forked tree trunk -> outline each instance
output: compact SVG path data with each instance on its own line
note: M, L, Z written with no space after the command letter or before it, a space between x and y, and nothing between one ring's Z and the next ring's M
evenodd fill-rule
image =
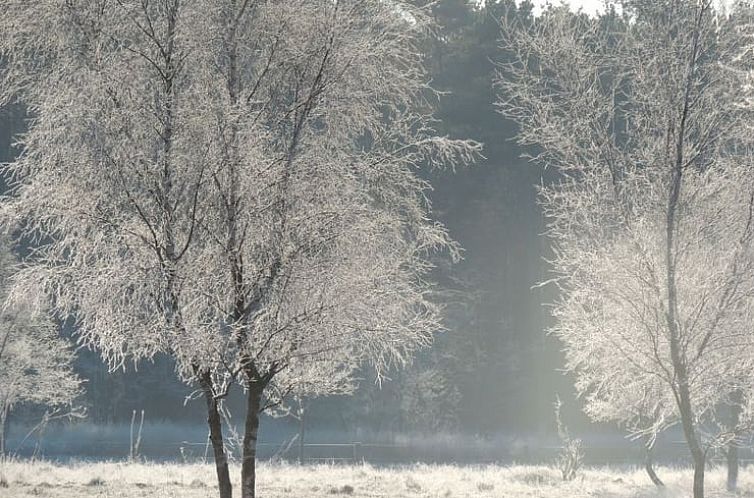
M729 444L726 457L727 461L727 490L731 492L735 492L737 488L737 482L739 467L739 452L736 440ZM741 390L737 390L732 394L731 405L731 426L734 430L739 425L743 399Z
M232 498L232 485L229 473L228 460L227 455L225 451L219 402L215 397L210 374L207 370L199 374L199 381L204 394L207 410L207 421L210 432L210 440L212 445L218 483L220 494L220 498Z
M242 471L242 498L255 498L256 460L257 441L262 398L264 387L258 383L252 382L249 387L247 393L247 410L245 424L245 431L243 440Z

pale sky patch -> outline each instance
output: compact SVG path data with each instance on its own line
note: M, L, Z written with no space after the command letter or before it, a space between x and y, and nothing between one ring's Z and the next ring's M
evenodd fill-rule
M543 6L548 4L558 5L562 3L567 3L573 10L577 10L580 8L585 12L591 14L595 14L599 12L604 12L604 0L572 0L563 2L556 0L555 1L549 0L530 0L535 6L535 15L538 15L541 11ZM519 0L518 0L517 4L522 2Z
M538 15L541 11L544 5L550 4L554 5L567 4L575 11L580 8L585 12L591 15L604 12L605 8L605 4L604 0L530 0L535 6L534 14ZM716 4L720 5L729 4L729 0L717 0ZM521 0L517 0L517 3L521 4Z

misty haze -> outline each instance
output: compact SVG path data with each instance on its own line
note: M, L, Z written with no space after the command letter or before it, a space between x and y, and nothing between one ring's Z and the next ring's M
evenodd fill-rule
M189 498L444 497L754 497L754 4L748 0L585 0L568 3L504 0L0 0L0 498L185 497Z

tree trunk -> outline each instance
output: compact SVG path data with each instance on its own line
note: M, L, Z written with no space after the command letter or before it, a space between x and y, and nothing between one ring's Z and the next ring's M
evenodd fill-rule
M737 481L739 466L739 453L737 441L733 440L729 444L726 457L727 461L727 490L731 492L735 492L737 488ZM731 405L731 417L730 426L734 431L739 424L742 407L742 392L739 389L732 394Z
M737 481L739 465L738 458L738 448L733 441L729 446L727 452L727 490L731 492L735 492L737 488Z
M657 475L653 467L653 451L654 443L651 443L645 446L645 455L644 466L647 473L650 479L655 486L660 487L664 487L664 483Z
M693 498L704 498L704 479L706 459L706 455L698 439L693 420L693 413L690 400L690 395L685 374L685 369L680 369L682 373L679 389L679 407L681 422L685 438L692 457L694 471L693 494Z
M705 464L705 459L703 454L701 460L694 459L694 470L693 493L693 498L704 498L704 486Z
M218 482L220 493L220 498L232 498L232 484L230 479L227 456L225 452L221 420L217 401L209 395L205 394L207 404L208 416L207 420L210 431L210 439L212 444Z
M257 440L262 396L264 388L258 383L252 381L247 392L247 409L243 442L242 471L242 498L255 498L256 458Z
M304 457L305 441L306 419L306 408L304 407L302 401L301 409L299 415L299 464L303 466L305 462Z
M666 234L665 253L667 299L666 322L668 327L670 352L674 377L673 389L679 411L683 432L693 460L694 468L693 498L704 498L704 475L706 455L701 446L696 430L689 381L689 358L686 353L686 337L682 337L682 332L679 322L680 318L676 276L677 250L675 238L676 234L678 209L687 159L684 155L687 138L687 128L689 117L692 113L693 102L692 93L695 68L698 62L700 23L705 12L706 7L698 12L697 23L694 27L692 48L688 64L680 115L676 119L671 119L667 139L668 144L674 143L675 149L669 187L665 230Z
M6 452L6 444L8 433L8 410L3 406L0 410L0 457L5 456Z
M210 431L210 440L212 445L220 494L220 498L232 498L232 485L229 473L228 461L224 446L224 440L222 430L222 425L218 402L214 397L211 390L206 388L204 390L208 416L207 420Z

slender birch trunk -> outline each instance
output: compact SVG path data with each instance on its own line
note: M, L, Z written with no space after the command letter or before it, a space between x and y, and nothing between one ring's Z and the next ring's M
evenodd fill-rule
M264 387L258 383L251 382L247 392L247 409L243 442L242 469L242 498L255 498L256 466L256 462L257 442L262 398Z

